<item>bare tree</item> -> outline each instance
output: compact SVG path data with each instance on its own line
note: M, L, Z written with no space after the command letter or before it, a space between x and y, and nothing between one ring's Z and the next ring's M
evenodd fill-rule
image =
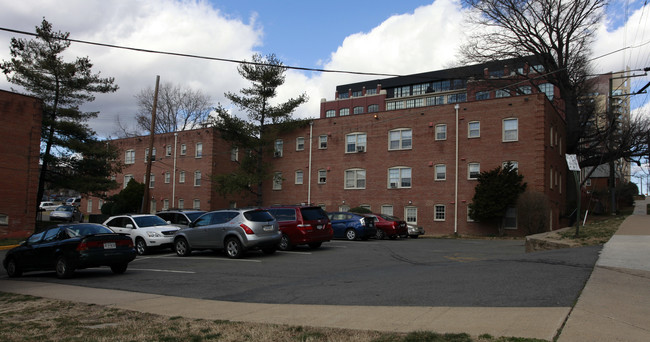
M194 90L169 83L163 83L159 88L159 95L157 105L157 111L155 133L165 133L179 131L196 128L207 120L212 109L210 97L199 90ZM151 127L151 114L154 96L154 88L148 88L143 90L135 96L138 103L138 112L136 115L136 125L138 130L149 131Z

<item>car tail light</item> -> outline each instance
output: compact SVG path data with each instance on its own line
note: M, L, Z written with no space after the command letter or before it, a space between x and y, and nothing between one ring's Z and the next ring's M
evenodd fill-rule
M104 246L102 241L89 241L91 242L86 241L82 241L77 247L77 251L83 251L88 250L92 248L96 248Z
M130 247L130 248L134 247L133 243L131 239L127 240L124 240L116 241L116 245L119 246L123 246Z
M298 224L297 227L299 230L310 231L312 230L312 228L311 224Z
M248 235L254 234L253 230L246 225L244 224L240 224L240 227L244 230L246 234L250 234Z

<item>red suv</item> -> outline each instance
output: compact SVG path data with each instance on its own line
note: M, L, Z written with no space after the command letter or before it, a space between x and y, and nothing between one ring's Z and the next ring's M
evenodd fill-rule
M281 250L290 250L297 245L307 244L310 248L315 249L320 247L323 242L327 242L331 240L333 236L333 232L332 227L326 212L321 207L315 206L275 206L266 209L275 217L279 224L280 230L282 233L282 238L277 247Z

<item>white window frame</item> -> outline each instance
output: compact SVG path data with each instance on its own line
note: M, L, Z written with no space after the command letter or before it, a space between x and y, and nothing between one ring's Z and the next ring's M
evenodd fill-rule
M135 151L134 149L130 149L125 151L125 164L134 164L135 162Z
M125 173L124 178L123 188L126 188L128 184L129 181L134 178L132 174L126 174Z
M323 169L319 169L318 172L318 184L326 184L327 182L327 170Z
M435 172L434 180L437 181L445 181L446 179L446 164L436 164L434 167L434 174ZM440 175L439 168L442 168L442 177L438 176Z
M299 185L303 184L304 178L304 174L302 170L296 170L295 173L295 184Z
M202 152L203 148L202 147L202 142L197 142L195 146L195 158L202 158L203 153Z
M445 221L446 219L446 206L443 204L436 204L434 207L434 221L439 221L437 222Z
M327 110L325 113L325 117L327 118L336 117L336 110L330 109L332 110Z
M163 199L163 205L162 210L168 210L169 208L169 199Z
M348 169L344 171L344 189L366 189L366 170L359 168L351 168L353 169Z
M413 206L408 206L404 207L404 219L407 223L408 224L417 225L417 207ZM413 212L410 215L409 212ZM415 219L410 219L413 218Z
M480 121L471 121L469 122L468 123L468 138L472 139L473 138L480 138ZM478 126L476 127L472 127L473 125Z
M180 209L184 209L184 199L180 198L178 200L178 208Z
M328 136L326 135L320 135L319 138L319 149L327 149L328 140Z
M274 144L274 157L282 157L283 155L283 140L281 139L277 139Z
M275 172L273 178L273 182L272 189L275 190L282 190L282 183L283 179L282 176L282 172Z
M172 147L171 145L168 145L166 146L166 150L165 154L167 157L171 156L172 151Z
M194 199L193 202L193 209L198 210L200 209L200 199Z
M388 168L388 176L387 187L388 189L395 188L412 188L412 168L404 166L400 166L396 167ZM397 177L393 177L395 172L397 173ZM403 184L408 180L408 185ZM408 173L408 176L403 174Z
M305 138L303 137L297 137L296 140L296 151L303 151L305 148Z
M471 162L473 163L468 163L468 176L467 174L468 180L475 180L477 179L479 174L480 174L480 163L476 162ZM473 173L477 176L476 177L472 177L472 175ZM473 168L474 168L478 169L474 172L473 172Z
M393 216L393 205L382 205L381 208L381 214Z
M231 150L231 161L238 161L238 151L239 151L238 147L233 147Z
M447 140L447 125L445 124L437 124L435 127L435 139L436 141L440 141Z
M187 147L186 144L181 144L180 151L180 155L186 155L187 151Z
M166 173L165 171L164 178L164 182L165 184L169 184L171 180L171 174L168 170Z
M194 173L194 186L197 187L201 186L201 181L202 175L200 170L196 170Z
M518 118L506 118L502 120L502 142L514 142L518 141ZM516 126L517 127L507 127L509 123L513 123L513 121Z
M346 116L350 115L350 109L348 108L342 108L340 109L339 110L339 116Z
M186 172L184 171L180 171L179 174L179 183L185 183L186 177Z
M399 150L408 150L412 149L413 141L413 136L411 128L401 128L397 129L393 129L388 132L388 151ZM396 147L392 147L393 143L397 145ZM393 135L398 135L397 137Z
M351 133L346 135L345 144L345 153L354 153L365 152L367 148L367 134L364 132L357 132ZM354 138L353 143L350 138ZM349 147L352 146L352 148Z

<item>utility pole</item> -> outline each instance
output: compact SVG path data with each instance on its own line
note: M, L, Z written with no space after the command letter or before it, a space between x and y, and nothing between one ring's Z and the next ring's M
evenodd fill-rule
M150 133L149 146L149 157L147 161L146 171L145 176L145 185L141 211L141 213L145 213L149 211L150 205L150 195L149 195L151 168L154 157L153 154L153 148L155 133L155 122L157 106L157 100L159 88L159 82L160 76L156 75L156 81L155 90L152 109L152 113Z

